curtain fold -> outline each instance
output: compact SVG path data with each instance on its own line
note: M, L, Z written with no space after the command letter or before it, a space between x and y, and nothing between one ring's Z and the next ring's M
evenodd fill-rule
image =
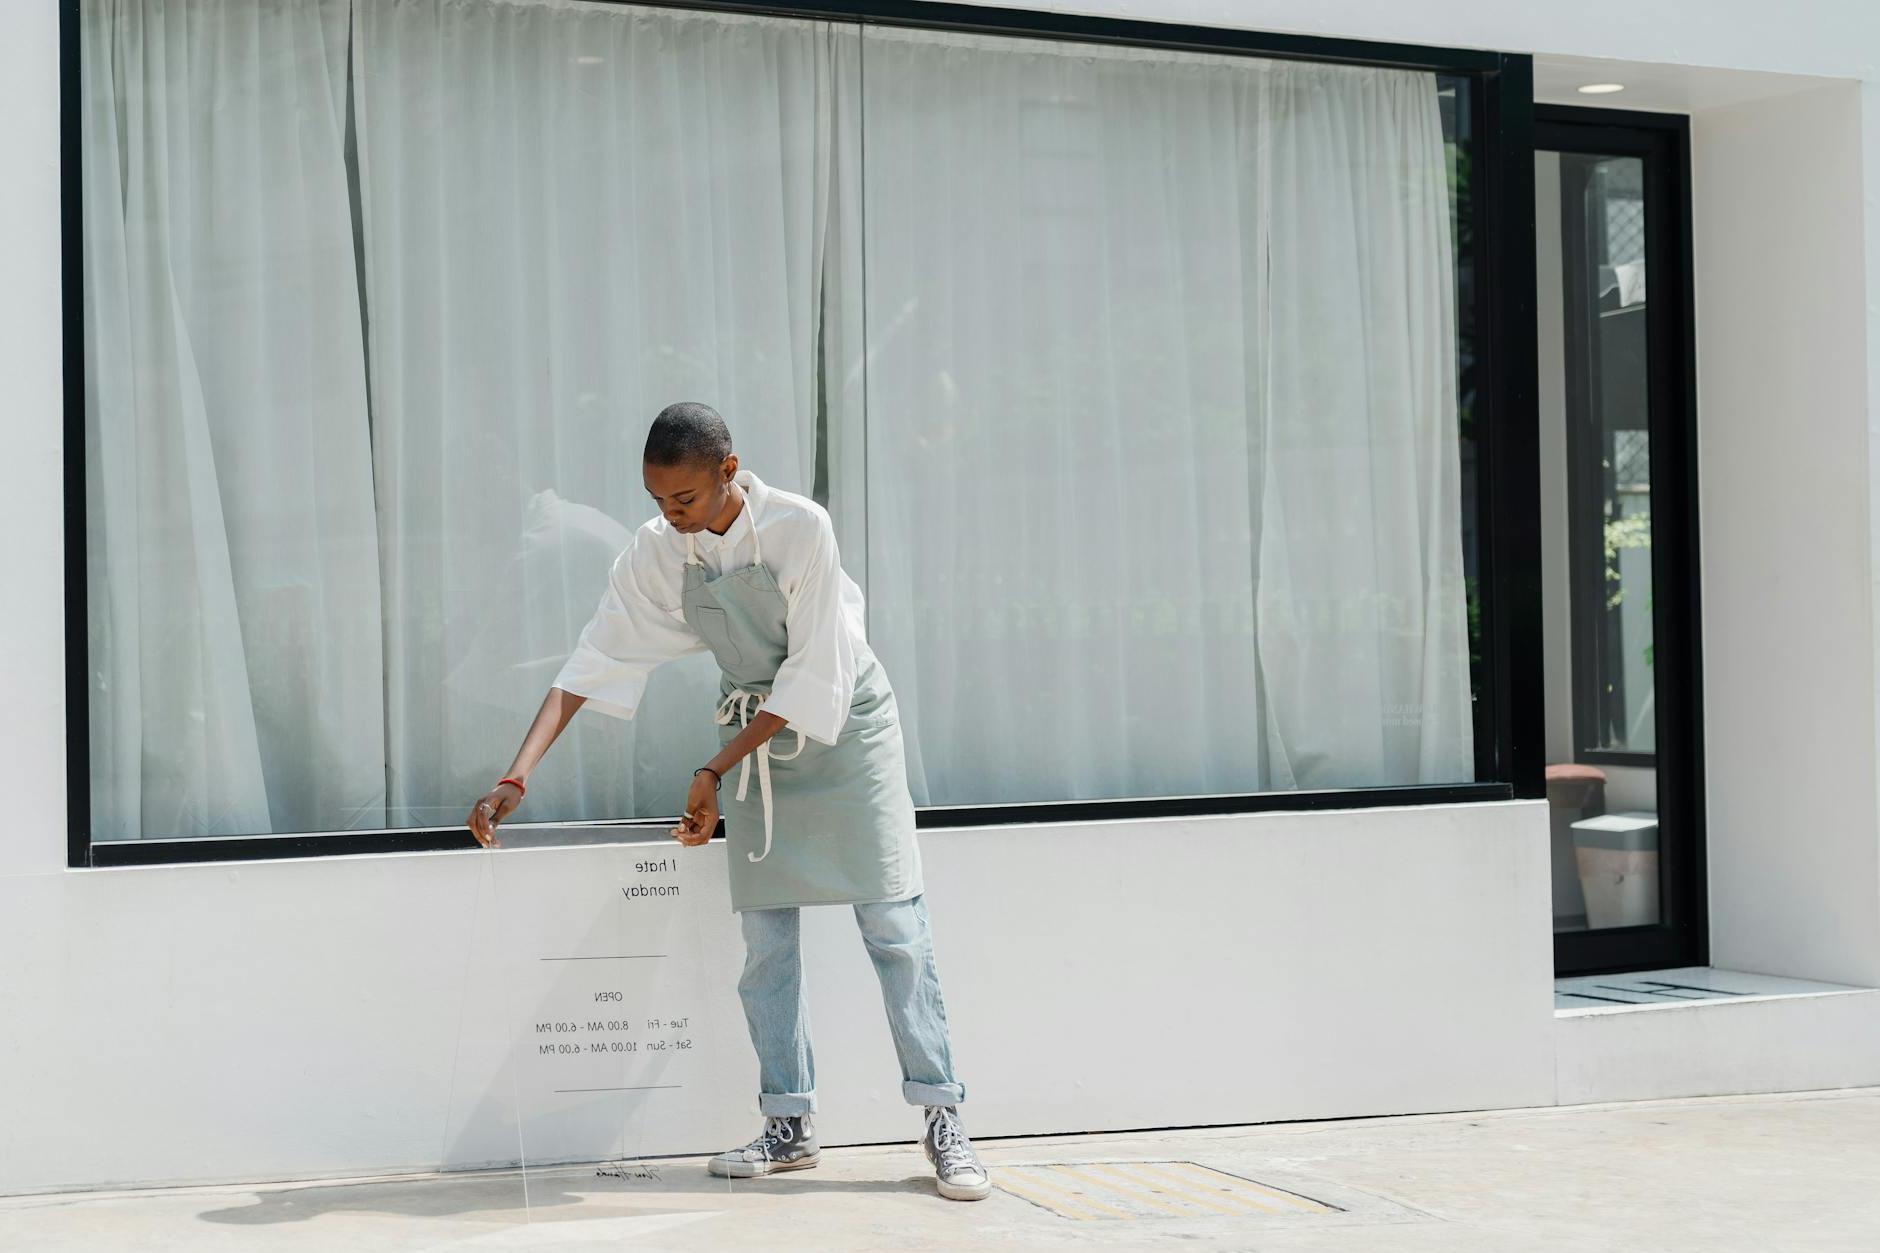
M87 320L88 571L94 839L261 833L382 826L384 794L377 560L361 334L343 148L346 18L345 0L86 0L81 11L84 300Z
M818 380L815 368L830 164L831 56L827 24L649 8L476 0L357 0L354 63L385 603L389 769L394 809L413 823L452 823L501 767L604 589L611 560L654 509L642 485L640 453L652 416L674 400L705 400L733 422L742 456L777 486L808 492L813 484ZM708 657L662 669L632 723L589 717L572 724L531 785L531 820L675 814L692 766L717 750L709 716L718 678Z
M1268 752L1263 786L1278 789L1469 781L1475 774L1462 540L1453 255L1444 146L1434 76L1421 73L1286 63L1267 75L1270 347L1258 552L1257 632Z

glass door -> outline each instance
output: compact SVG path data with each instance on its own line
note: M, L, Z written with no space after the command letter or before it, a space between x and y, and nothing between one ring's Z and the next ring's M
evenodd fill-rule
M1675 115L1539 106L1535 163L1548 777L1557 973L1565 975L1704 964L1707 949L1703 905L1700 674L1687 118Z

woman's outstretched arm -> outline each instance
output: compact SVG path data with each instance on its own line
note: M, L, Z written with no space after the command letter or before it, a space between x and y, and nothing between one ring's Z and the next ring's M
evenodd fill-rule
M505 777L519 779L526 785L527 778L587 698L551 685ZM523 792L512 784L504 781L479 798L466 823L480 843L486 846L496 845L495 829L520 803Z

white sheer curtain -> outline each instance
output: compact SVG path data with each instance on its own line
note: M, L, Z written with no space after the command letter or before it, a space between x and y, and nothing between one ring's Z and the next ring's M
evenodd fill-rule
M1287 63L1268 74L1269 336L1257 617L1267 743L1265 788L1467 782L1475 777L1461 514L1455 296L1447 170L1434 75Z
M1453 279L1440 119L1431 75L871 27L862 46L867 356L865 418L845 409L837 442L865 446L871 639L895 683L909 727L917 799L940 804L1448 781L1473 776L1458 497Z
M871 595L871 636L902 699L917 799L951 803L1435 782L1473 774L1457 462L1453 269L1436 80L1422 74L555 0L84 0L81 20L94 825L98 839L453 824L503 763L603 590L608 564L649 510L638 454L651 415L675 399L703 399L727 414L750 465L780 487L826 493L849 568ZM535 779L530 817L574 819L673 813L688 769L715 743L705 717L716 673L702 656L660 674L635 722L580 718Z
M814 480L817 346L830 161L833 32L827 24L634 7L471 0L357 0L354 61L382 550L392 804L412 822L453 822L502 767L604 588L610 561L653 508L642 486L640 452L650 419L669 402L701 399L727 415L746 463L772 483L806 493ZM676 813L690 768L716 748L709 717L717 676L708 656L662 670L633 723L589 715L574 722L531 785L531 819Z
M84 306L87 320L88 573L94 838L257 833L382 825L384 792L377 557L360 320L343 151L347 5L341 0L85 0L81 11Z

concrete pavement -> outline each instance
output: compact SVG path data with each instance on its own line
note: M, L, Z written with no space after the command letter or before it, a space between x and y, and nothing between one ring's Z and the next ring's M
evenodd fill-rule
M710 1177L696 1158L551 1169L106 1193L0 1198L0 1249L49 1253L252 1253L552 1250L924 1250L1173 1249L1287 1253L1880 1253L1880 1087L1808 1093L980 1142L1000 1189L982 1203L940 1201L916 1147L909 1145L826 1150L819 1168L773 1179L731 1182Z

